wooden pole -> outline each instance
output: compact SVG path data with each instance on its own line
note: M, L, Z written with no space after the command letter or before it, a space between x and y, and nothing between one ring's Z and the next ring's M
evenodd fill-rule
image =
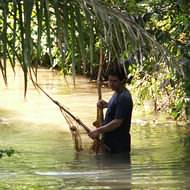
M102 82L101 78L103 66L103 55L102 44L100 40L100 54L99 67L97 79L97 88L98 96L98 100L101 100L102 98L102 88L101 90ZM98 127L100 127L102 125L104 117L103 113L103 109L102 108L98 108L97 106L97 115Z
M103 66L103 54L102 45L100 41L100 50L99 65L97 79L96 85L97 83L97 88L98 100L101 100L102 98L102 88L101 90L102 82L101 78ZM100 109L98 106L97 109L97 115L95 123L94 121L93 124L96 127L100 127L102 125L104 117L103 113L103 109Z
M36 83L34 84L50 99L55 103L58 107L69 115L71 116L71 118L75 120L79 125L83 127L86 132L89 133L90 131L90 130L80 119L76 117L64 107L57 101L55 100L49 95Z

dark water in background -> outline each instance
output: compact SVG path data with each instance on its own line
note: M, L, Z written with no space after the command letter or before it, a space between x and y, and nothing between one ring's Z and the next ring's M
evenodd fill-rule
M40 190L57 189L61 190L117 189L156 189L190 189L190 129L183 127L178 127L173 123L165 121L154 123L150 121L144 122L144 118L137 118L135 112L133 116L133 123L131 132L132 138L132 150L130 158L125 155L117 156L95 155L88 151L91 141L85 134L82 135L83 143L86 147L84 152L77 153L74 151L72 139L67 126L57 107L53 104L42 94L40 94L29 84L27 99L23 100L23 81L19 80L22 76L18 75L14 82L9 83L8 89L0 85L0 148L13 148L18 152L11 157L6 156L0 159L0 189L27 190ZM75 90L72 85L68 88L62 76L54 74L45 70L41 70L39 74L39 82L46 91L66 106L83 121L90 126L95 117L96 111L95 105L97 98L95 85L91 84L85 79L78 77L77 87ZM109 90L104 90L104 97L107 98L112 94ZM14 81L10 76L9 80Z

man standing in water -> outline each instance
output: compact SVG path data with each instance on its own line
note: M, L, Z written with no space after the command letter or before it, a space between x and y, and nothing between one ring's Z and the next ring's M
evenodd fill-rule
M97 104L98 107L102 109L107 107L107 113L106 111L105 119L102 126L99 127L89 133L89 136L93 139L97 138L101 133L102 135L102 139L103 143L109 147L111 153L130 153L131 141L130 131L131 123L132 111L133 107L133 103L131 95L129 91L125 86L126 80L125 73L123 67L119 66L116 66L109 69L108 74L108 79L110 88L114 91L114 93L108 103L104 100L100 100Z

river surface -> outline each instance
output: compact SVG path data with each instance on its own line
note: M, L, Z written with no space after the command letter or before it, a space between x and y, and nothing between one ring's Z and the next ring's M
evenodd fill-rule
M0 91L0 149L12 148L17 152L10 157L4 156L0 160L0 189L5 190L47 190L51 189L56 190L94 190L113 189L117 190L121 189L125 190L146 189L156 190L159 189L190 189L190 130L183 126L176 126L176 124L167 120L161 120L157 121L154 116L146 118L146 113L142 114L136 113L140 111L134 107L131 132L132 140L132 151L130 157L122 155L112 155L94 154L88 150L92 142L82 130L82 136L84 151L77 153L74 148L72 139L67 125L57 106L50 101L45 95L36 90L29 81L27 96L25 100L23 96L23 81L21 69L17 68L17 75L13 77L12 72L8 73L9 85L6 89L1 78ZM54 98L69 109L72 113L78 117L91 128L91 122L95 121L97 96L95 84L89 83L88 79L77 77L76 88L72 86L72 79L68 77L66 82L63 76L56 73L43 69L39 69L38 83ZM105 88L103 91L103 98L108 99L112 92Z

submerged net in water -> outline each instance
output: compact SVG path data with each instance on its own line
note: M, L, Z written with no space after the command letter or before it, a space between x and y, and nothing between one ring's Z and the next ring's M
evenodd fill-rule
M71 117L60 108L61 112L64 117L66 121L69 126L70 131L72 135L72 138L74 142L75 148L76 151L78 152L83 150L82 144L82 140L80 134L79 127L78 129L78 124L74 121L73 120Z
M79 125L83 126L84 129L88 132L90 131L79 119L75 118L75 116L71 113L63 106L57 101L55 100L44 90L36 83L33 80L33 82L37 88L38 87L53 103L54 103L58 106L67 123L69 126L70 131L72 135L72 138L74 142L76 152L77 151L81 151L83 150L82 145L82 140L80 134L80 132L78 128Z

